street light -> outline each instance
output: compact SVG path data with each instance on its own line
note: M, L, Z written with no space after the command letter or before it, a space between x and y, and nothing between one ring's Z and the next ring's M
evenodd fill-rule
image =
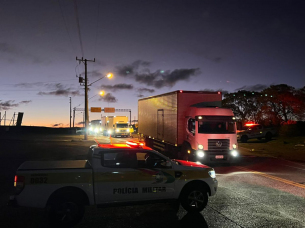
M93 82L88 85L87 82L88 84L87 79L87 77L85 77L85 129L84 140L87 140L88 136L87 128L89 124L89 114L88 97L88 86L90 86L96 82L106 77L109 78L110 78L114 75L112 73L108 73L108 74Z

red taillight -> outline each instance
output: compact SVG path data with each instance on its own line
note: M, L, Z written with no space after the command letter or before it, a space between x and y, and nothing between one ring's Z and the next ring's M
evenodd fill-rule
M18 194L23 190L25 182L25 177L23 176L15 175L14 182L14 187L16 187L16 194Z

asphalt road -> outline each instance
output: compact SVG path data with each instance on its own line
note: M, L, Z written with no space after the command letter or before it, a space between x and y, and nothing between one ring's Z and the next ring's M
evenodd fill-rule
M269 157L253 157L242 151L241 161L233 165L214 165L219 183L219 188L216 196L210 198L207 208L200 214L188 214L180 207L178 211L167 204L159 204L136 206L104 208L87 207L85 217L77 227L142 227L252 227L305 227L305 164L292 162ZM45 215L43 210L24 208L10 208L5 205L13 189L13 179L16 170L21 163L27 160L47 160L82 159L86 157L89 145L95 144L91 136L88 141L84 141L82 136L41 136L28 135L16 137L8 135L0 136L0 221L1 227L48 227L45 222ZM109 143L109 139L98 136L97 140L101 143ZM113 139L113 143L125 141L127 139Z

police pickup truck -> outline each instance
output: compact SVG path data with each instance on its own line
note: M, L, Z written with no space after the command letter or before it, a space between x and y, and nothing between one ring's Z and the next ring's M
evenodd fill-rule
M256 138L260 140L260 139L264 138L267 140L271 140L272 138L276 133L276 132L274 129L270 128L266 128L259 124L246 124L245 126L245 130L238 131L237 134L237 140L239 140L244 143L245 143L249 140L248 139Z
M170 200L181 203L184 209L190 212L198 212L204 209L208 202L208 197L216 194L218 184L214 169L199 163L180 160L172 160L138 142L129 142L125 144L100 144L89 147L88 160L46 161L28 161L21 164L16 173L14 184L16 192L10 199L10 204L17 206L43 208L47 209L48 221L54 226L72 226L78 223L83 217L86 205L104 206L133 204L147 202L163 202Z

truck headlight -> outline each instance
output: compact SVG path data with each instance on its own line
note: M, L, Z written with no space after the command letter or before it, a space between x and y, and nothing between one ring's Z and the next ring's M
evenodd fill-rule
M119 132L119 129L116 129L116 132Z
M216 178L216 174L214 170L212 170L208 172L211 178Z
M102 128L98 129L101 131L102 131Z
M127 132L130 132L130 129L127 129Z
M91 126L89 129L89 131L92 131L93 130Z
M232 150L231 153L231 154L233 157L237 157L238 156L238 152L236 150Z
M110 130L108 130L108 134L111 134L113 132Z
M94 132L97 133L98 131L97 127L96 129L95 127Z
M199 144L198 147L199 150L203 150L204 146L203 148L203 145Z
M204 152L202 150L198 150L197 152L197 156L201 158L204 157Z
M237 148L237 145L235 144L232 145L234 150L235 149Z

